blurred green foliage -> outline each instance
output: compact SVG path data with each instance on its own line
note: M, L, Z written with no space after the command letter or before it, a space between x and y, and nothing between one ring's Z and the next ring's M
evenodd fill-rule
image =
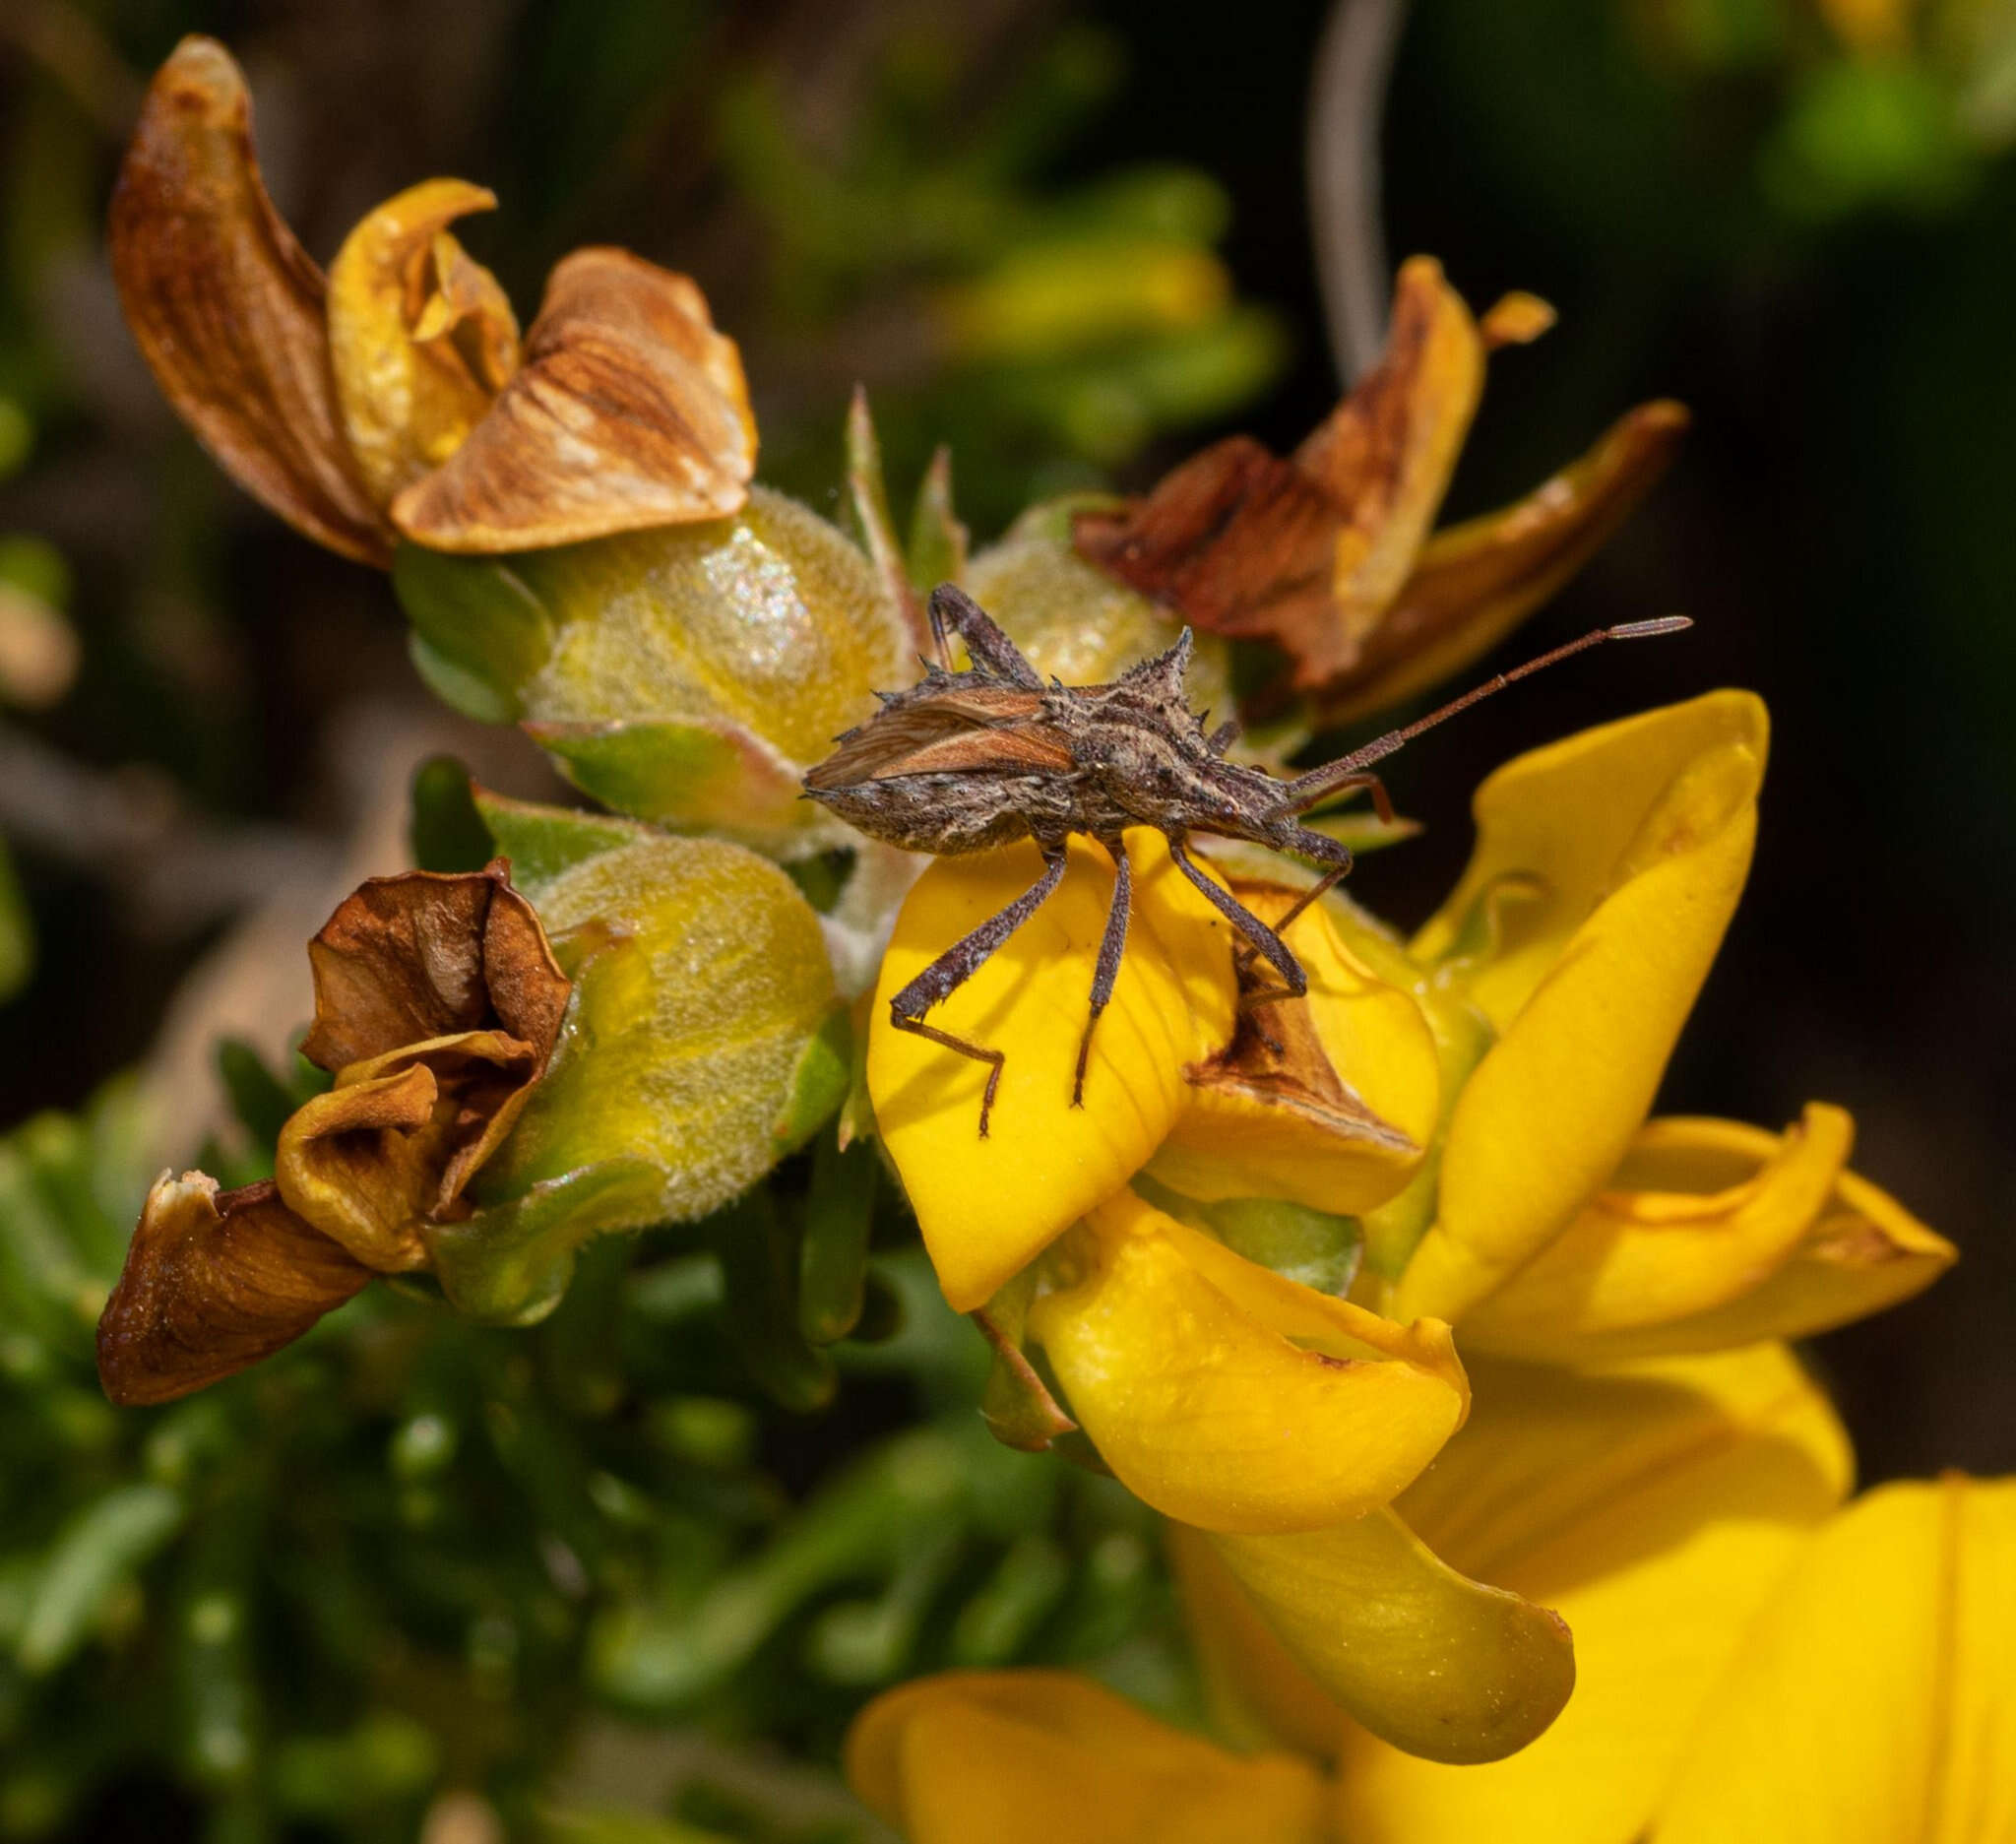
M850 1713L877 1687L930 1666L1071 1660L1107 1672L1168 1706L1187 1697L1150 1516L1112 1482L995 1445L974 1412L987 1364L982 1340L945 1307L915 1247L875 1258L855 1341L831 1346L847 1397L826 1423L779 1410L760 1386L776 1364L720 1249L756 1247L747 1214L764 1211L796 1261L811 1154L722 1221L591 1244L563 1306L529 1335L476 1328L414 1289L376 1288L275 1362L161 1411L116 1412L97 1393L91 1333L146 1184L144 1124L132 1086L113 1083L80 1116L42 1114L0 1141L0 1836L40 1836L142 1805L186 1814L158 1836L408 1838L444 1790L480 1789L517 1835L560 1802L602 1727L641 1723L674 1738L702 1723L721 1760L756 1741L831 1761ZM255 1172L300 1088L229 1045L220 1057L246 1137L232 1176ZM698 1768L668 1808L734 1838L809 1837L785 1811L747 1810ZM553 1821L567 1838L674 1837L632 1814ZM906 1240L884 1186L872 1237ZM869 1835L829 1815L819 1837Z

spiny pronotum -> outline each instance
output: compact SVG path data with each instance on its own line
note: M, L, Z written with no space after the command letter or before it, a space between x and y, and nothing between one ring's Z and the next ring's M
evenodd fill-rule
M1080 1107L1094 1029L1114 988L1128 927L1132 875L1120 838L1127 827L1152 826L1163 834L1179 870L1280 975L1283 986L1246 990L1246 1006L1305 994L1307 976L1281 936L1298 914L1344 876L1353 861L1348 847L1300 822L1316 804L1354 791L1368 791L1383 819L1393 818L1385 789L1367 769L1440 722L1524 676L1605 641L1672 633L1692 624L1679 615L1596 630L1479 686L1418 721L1292 781L1226 759L1238 728L1229 721L1213 730L1188 705L1184 677L1193 640L1186 628L1171 648L1103 685L1046 684L999 626L963 592L945 583L928 600L939 659L911 689L886 694L872 719L836 739L834 753L804 776L804 791L863 833L909 851L940 856L974 853L1031 836L1042 854L1045 869L1029 890L946 950L892 998L892 1025L989 1065L978 1123L984 1138L1005 1059L1004 1052L966 1041L925 1022L925 1014L963 985L1053 893L1065 873L1067 837L1086 834L1105 849L1114 863L1114 886L1076 1061L1071 1102ZM1323 875L1272 928L1196 864L1184 847L1191 833L1245 840L1324 864ZM972 665L951 670L948 630L964 641Z

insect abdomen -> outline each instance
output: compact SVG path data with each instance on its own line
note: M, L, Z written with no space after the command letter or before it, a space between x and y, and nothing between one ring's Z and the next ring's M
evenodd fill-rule
M1039 776L983 778L958 774L890 776L838 788L810 790L814 796L860 832L908 850L941 856L962 855L1009 843L1036 830L1044 814L1060 805L1053 780Z

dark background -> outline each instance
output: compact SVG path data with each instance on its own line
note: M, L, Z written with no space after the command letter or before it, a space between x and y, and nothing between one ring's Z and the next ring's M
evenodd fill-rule
M1445 730L1393 765L1392 790L1427 835L1361 867L1357 895L1403 922L1425 915L1466 855L1468 791L1487 765L1574 728L1727 682L1763 692L1777 728L1756 865L1743 908L1668 1079L1665 1107L1784 1124L1809 1097L1843 1103L1858 1120L1858 1167L1963 1246L1962 1267L1924 1299L1818 1344L1870 1478L2016 1467L2016 1259L2000 1221L2016 1164L2005 1113L2016 1093L2015 614L2009 583L2016 497L2016 367L2007 339L2016 263L2016 165L1981 148L1949 181L1818 211L1791 207L1769 179L1814 28L1795 19L1765 56L1709 70L1671 54L1639 7L1583 0L1419 0L1404 34L1388 100L1384 220L1393 254L1434 252L1476 306L1516 286L1553 301L1562 324L1536 349L1500 354L1449 506L1458 517L1525 491L1634 401L1673 395L1696 416L1679 464L1615 540L1493 664L1606 623L1684 609L1699 622L1688 638L1577 663ZM36 450L0 494L0 531L41 534L68 559L85 667L64 703L9 725L87 772L118 776L206 823L326 838L346 816L327 735L332 713L364 697L416 701L398 615L382 581L314 550L234 493L173 426L122 336L94 245L97 215L142 80L185 29L223 36L251 68L271 179L287 215L322 259L369 204L437 169L494 183L507 211L470 238L525 305L559 251L603 236L693 272L749 355L771 477L814 495L854 374L886 394L892 476L906 483L940 434L958 446L964 505L984 540L1050 464L1038 437L974 434L977 413L906 343L901 283L807 302L779 285L779 230L720 157L723 95L752 69L782 85L807 134L842 148L896 67L894 160L919 161L1063 45L1083 96L1070 132L1037 124L1031 184L1060 189L1123 163L1175 160L1216 177L1232 204L1224 251L1241 295L1276 309L1289 338L1278 383L1239 417L1162 436L1119 473L1136 485L1225 427L1291 446L1336 396L1310 256L1301 143L1318 6L1113 3L1069 9L991 0L947 21L903 5L283 4L126 0L93 10L32 2L0 33L7 229L0 380L36 411ZM43 949L34 985L0 1011L0 1126L86 1093L148 1049L175 982L225 922L233 896L208 884L172 915L137 891L132 865L18 843Z

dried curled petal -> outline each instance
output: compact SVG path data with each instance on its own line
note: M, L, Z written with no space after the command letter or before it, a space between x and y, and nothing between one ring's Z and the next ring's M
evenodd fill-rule
M1280 460L1246 437L1222 442L1177 470L1146 499L1116 514L1085 514L1076 525L1077 548L1091 561L1212 633L1273 639L1293 657L1297 686L1317 686L1350 667L1407 577L1439 505L1480 394L1484 347L1469 311L1431 258L1414 258L1400 272L1387 354L1290 460Z
M120 1276L97 1325L97 1364L103 1389L112 1402L129 1406L168 1402L250 1367L300 1336L326 1313L348 1300L372 1278L372 1271L287 1210L271 1180L223 1193L202 1173L187 1173L177 1179L163 1174L151 1190Z
M1413 572L1351 668L1321 688L1325 721L1340 723L1414 695L1478 660L1562 586L1611 535L1668 468L1690 421L1684 406L1662 399L1634 409L1612 425L1589 452L1513 505L1440 531L1423 545Z
M277 1178L288 1207L372 1268L388 1272L424 1267L430 1262L423 1226L458 1216L462 1189L503 1141L538 1082L556 1043L572 986L555 963L536 912L509 884L502 859L480 872L449 875L418 872L370 880L344 902L309 946L318 1003L302 1051L338 1075L334 1090L305 1104L283 1127L277 1151Z
M346 1068L333 1091L308 1102L289 1118L278 1140L277 1176L289 1207L372 1268L392 1273L430 1265L422 1225L453 1218L464 1186L495 1150L526 1105L542 1067L536 1048L501 1031L474 1031L412 1046Z
M207 37L186 37L154 79L110 205L110 256L125 314L138 345L169 401L223 468L248 491L309 538L357 560L382 566L390 560L391 538L352 462L344 434L330 368L324 314L325 279L277 213L263 186L252 141L250 99L241 73L224 48Z
M541 1068L556 1040L570 990L532 906L511 887L503 859L476 873L412 873L370 879L342 904L308 946L316 992L316 1018L302 1045L303 1054L332 1072L435 1040L495 1027L531 1046Z
M1284 1197L1329 1213L1355 1214L1395 1196L1419 1167L1436 1117L1440 1085L1433 1035L1413 995L1381 980L1350 950L1319 904L1291 923L1287 940L1309 980L1309 996L1241 1012L1233 1037L1219 1052L1186 1068L1187 1105L1149 1168L1152 1176L1194 1199ZM1281 886L1235 879L1233 889L1251 913L1277 927L1298 897ZM1241 970L1242 988L1264 990L1277 985L1271 970L1254 961Z
M412 187L374 209L347 236L331 270L329 309L330 353L347 441L373 494L383 502L447 460L461 446L518 366L518 329L507 298L492 274L469 257L445 226L462 215L494 207L493 193L455 179L434 179Z
M405 537L432 548L463 553L516 551L562 544L620 532L725 517L741 506L755 466L756 432L736 346L715 330L697 285L618 249L594 247L575 252L556 266L524 349L524 363L469 437L441 469L406 487L392 503L393 520Z
M1480 398L1486 351L1535 338L1551 323L1551 310L1530 295L1507 295L1478 322L1431 259L1415 258L1401 269L1385 356L1288 460L1243 436L1217 443L1171 473L1144 500L1079 515L1073 537L1080 556L1211 634L1274 641L1293 663L1286 680L1247 699L1249 711L1269 711L1292 690L1313 695L1324 721L1338 722L1411 694L1480 656L1563 584L1619 523L1667 464L1687 418L1678 405L1655 402L1624 416L1588 455L1510 508L1428 537Z

